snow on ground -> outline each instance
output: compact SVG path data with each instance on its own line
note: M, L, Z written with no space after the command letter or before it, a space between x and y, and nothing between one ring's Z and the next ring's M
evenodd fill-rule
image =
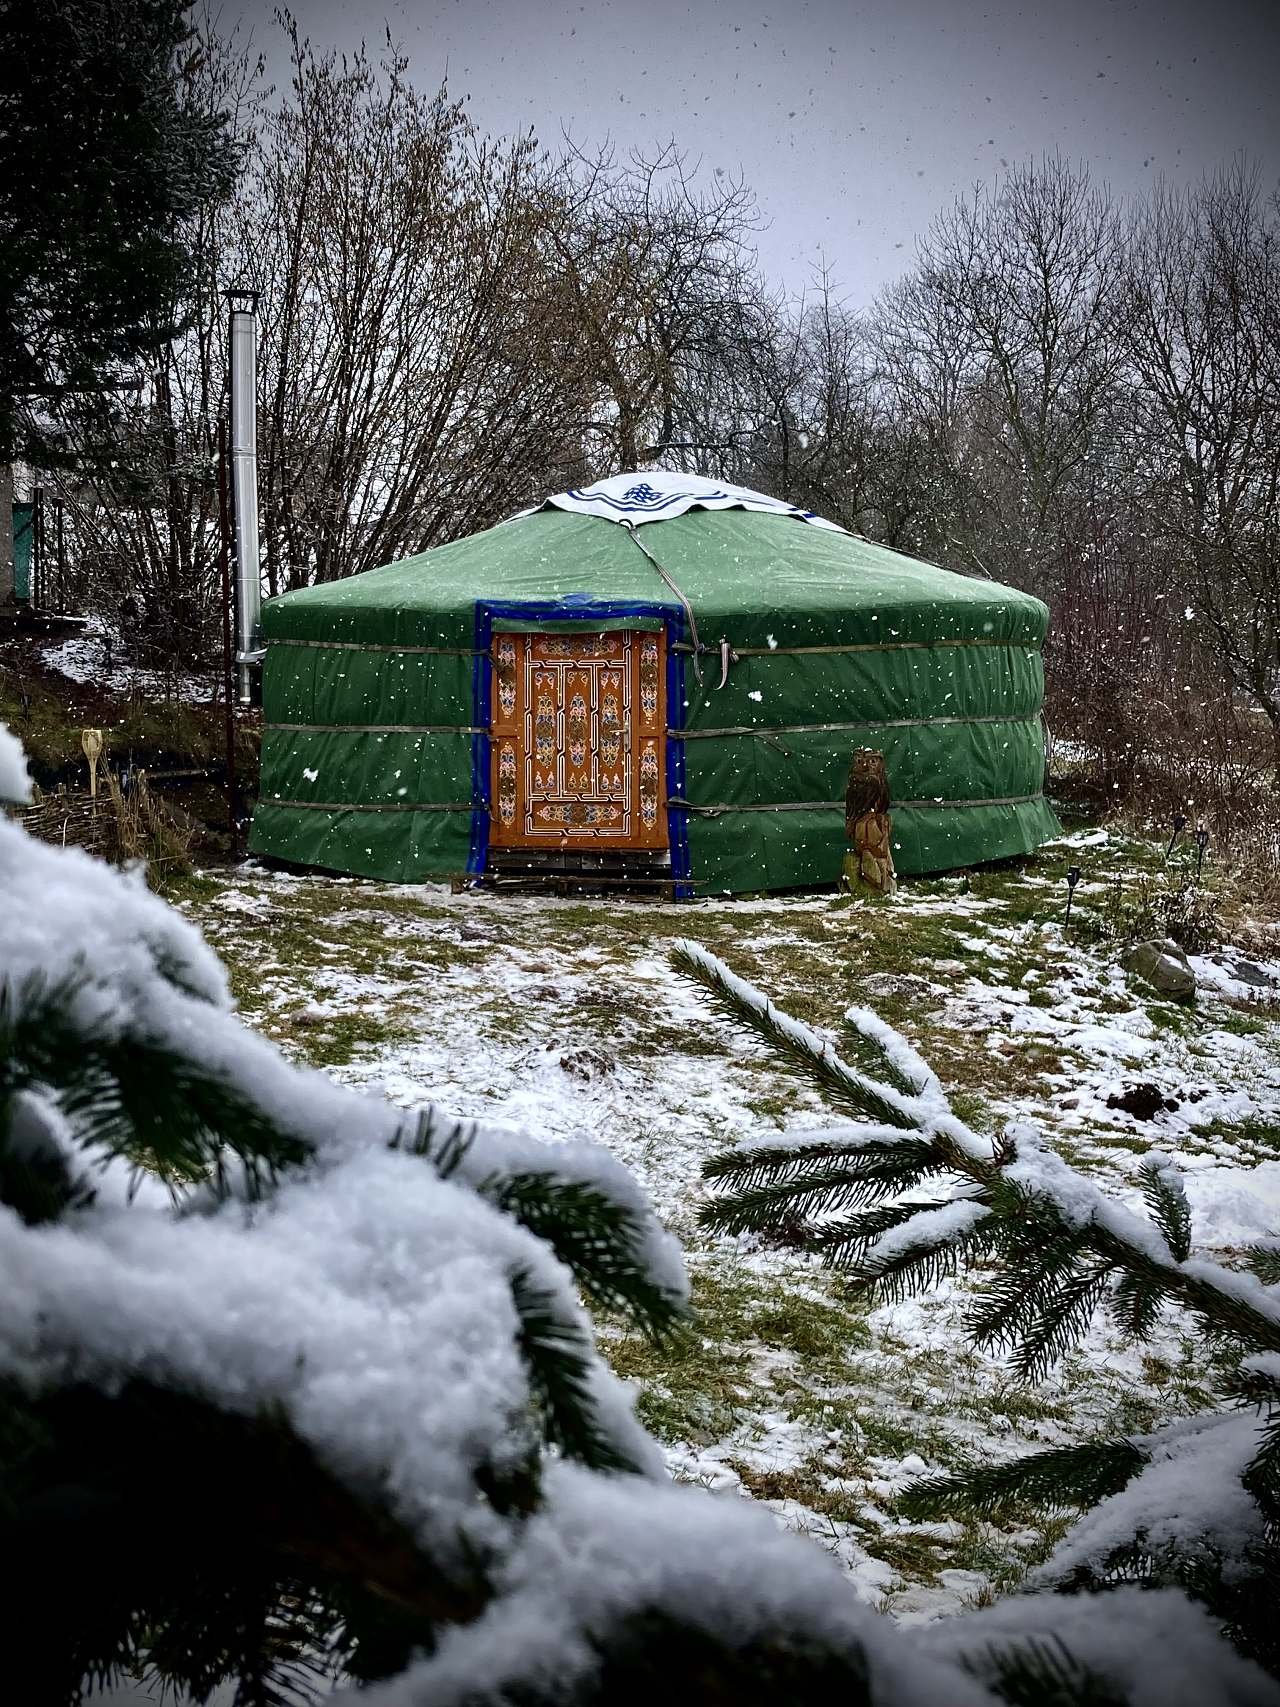
M550 1141L587 1137L605 1144L634 1171L688 1251L698 1318L685 1341L657 1350L603 1321L600 1335L613 1365L642 1388L641 1413L665 1447L673 1476L767 1502L782 1522L811 1536L846 1564L856 1594L909 1620L929 1619L1002 1591L1042 1558L1063 1527L905 1522L894 1513L896 1493L913 1474L1103 1433L1147 1428L1158 1406L1175 1414L1202 1406L1209 1372L1182 1325L1171 1319L1148 1347L1130 1348L1104 1322L1042 1385L1029 1389L965 1343L960 1325L972 1280L874 1309L798 1252L706 1236L697 1225L703 1159L740 1138L823 1117L822 1105L750 1041L732 1032L667 964L668 945L682 934L704 944L803 1021L834 1030L850 1001L868 1005L905 1031L973 1125L1032 1119L1067 1159L1137 1203L1139 1162L1151 1148L1171 1154L1186 1171L1198 1243L1229 1253L1280 1227L1280 962L1225 953L1196 960L1203 990L1194 1010L1154 999L1124 975L1113 950L1063 929L1061 874L1068 858L1101 867L1120 857L1103 830L1069 837L1023 869L905 885L893 902L874 906L831 896L672 905L483 894L271 873L251 866L196 883L184 906L227 960L245 1017L296 1054L410 1108L431 1099L456 1113L515 1123ZM1087 874L1076 905L1102 886Z
M209 676L149 669L129 663L120 633L99 616L89 616L77 634L43 648L43 660L48 667L77 683L91 683L109 693L123 695L135 693L164 701L172 697L195 703L211 699L215 684Z

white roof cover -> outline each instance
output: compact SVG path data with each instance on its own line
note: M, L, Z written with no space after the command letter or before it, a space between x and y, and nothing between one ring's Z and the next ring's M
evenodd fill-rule
M600 517L632 527L678 516L695 507L708 510L741 509L786 515L826 530L845 532L838 525L792 505L745 488L696 475L648 470L614 475L581 490L574 489L548 497L538 508L556 507L563 510Z

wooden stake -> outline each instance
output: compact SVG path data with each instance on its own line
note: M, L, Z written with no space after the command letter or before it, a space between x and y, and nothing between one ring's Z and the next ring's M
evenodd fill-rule
M89 765L90 798L96 800L97 790L97 763L103 744L102 730L93 728L86 728L82 732L81 744Z

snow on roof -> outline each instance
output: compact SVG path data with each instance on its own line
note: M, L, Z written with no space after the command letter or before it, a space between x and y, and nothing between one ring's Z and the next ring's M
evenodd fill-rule
M571 512L596 516L630 527L680 516L692 509L716 510L739 509L784 515L830 531L845 532L843 528L810 512L750 489L696 475L652 469L614 475L583 489L573 489L547 497L537 509L554 507Z

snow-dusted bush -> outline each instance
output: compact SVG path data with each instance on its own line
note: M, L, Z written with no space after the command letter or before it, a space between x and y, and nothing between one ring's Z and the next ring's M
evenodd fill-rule
M681 1259L624 1170L602 1151L452 1123L433 1109L412 1117L294 1066L235 1020L222 970L194 930L133 878L0 824L0 1531L11 1572L0 1608L7 1685L21 1701L75 1702L89 1683L140 1673L203 1700L228 1679L248 1707L369 1681L369 1702L437 1707L675 1699L680 1702L837 1700L897 1707L987 1707L994 1702L1264 1703L1268 1680L1219 1641L1208 1616L1174 1593L1028 1599L905 1637L854 1598L838 1566L755 1507L669 1484L625 1392L598 1356L582 1299L609 1306L647 1334L663 1334L687 1307Z

